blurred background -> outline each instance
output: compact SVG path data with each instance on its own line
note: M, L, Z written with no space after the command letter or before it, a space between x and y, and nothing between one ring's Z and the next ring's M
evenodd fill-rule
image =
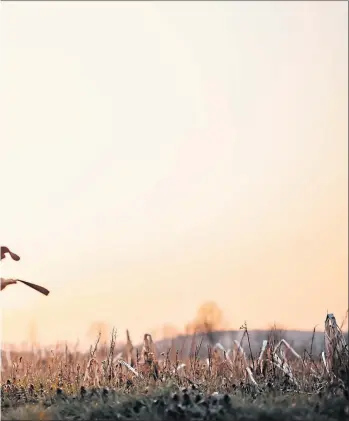
M44 286L52 292L47 298L23 285L10 286L1 293L2 343L20 344L28 340L48 344L63 340L88 346L101 326L107 331L114 325L123 336L128 327L136 343L149 330L158 338L187 332L201 305L211 302L220 314L216 329L238 329L245 320L250 328L267 328L275 322L288 329L308 330L323 322L327 311L335 313L340 323L348 307L348 18L346 2L105 2L75 3L9 3L1 6L3 120L1 141L1 242L22 257L19 263L7 259L1 262L1 276L21 278Z

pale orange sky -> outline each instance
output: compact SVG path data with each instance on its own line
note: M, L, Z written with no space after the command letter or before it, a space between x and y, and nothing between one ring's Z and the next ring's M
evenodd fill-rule
M28 326L35 323L41 343L84 338L92 321L102 321L119 329L121 339L128 327L136 342L145 332L169 322L180 328L194 316L200 304L212 299L222 308L227 324L236 329L246 320L250 328L264 328L275 321L291 328L309 329L323 322L328 309L341 320L348 306L348 16L346 2L111 2L19 3L1 4L1 36L3 117L1 125L1 241L22 257L21 262L2 261L1 276L22 278L45 286L52 291L47 298L22 285L11 286L1 293L2 319L2 341L15 343L28 338Z

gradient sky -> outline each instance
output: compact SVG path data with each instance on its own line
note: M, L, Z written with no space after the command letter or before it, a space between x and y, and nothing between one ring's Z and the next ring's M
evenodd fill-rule
M30 338L30 326L36 326L40 342L85 340L91 322L102 321L119 329L121 339L127 326L136 341L146 332L169 322L180 329L193 318L199 305L212 299L222 308L228 326L236 329L246 320L250 328L265 328L275 321L289 328L311 329L316 324L322 325L328 309L341 321L348 307L348 9L347 2L129 2L21 3L1 4L2 83L1 190L0 240L23 258L18 263L6 259L1 266L1 276L22 278L45 286L52 291L47 298L22 285L11 286L1 293L3 341L15 343Z

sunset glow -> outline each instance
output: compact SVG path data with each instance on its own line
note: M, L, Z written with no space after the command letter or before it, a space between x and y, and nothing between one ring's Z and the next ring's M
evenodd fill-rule
M45 345L60 340L90 342L89 330L94 321L117 327L123 339L127 327L137 343L143 333L171 325L180 332L195 316L199 306L213 300L223 312L222 326L236 329L246 320L250 328L265 328L276 321L286 327L306 330L323 323L327 311L334 312L340 323L348 307L348 18L346 2L46 2L1 4L2 77L4 102L0 147L2 181L0 241L22 257L19 263L6 258L1 264L1 276L21 278L44 286L52 292L46 297L22 285L11 285L1 293L2 342L17 343L35 338Z

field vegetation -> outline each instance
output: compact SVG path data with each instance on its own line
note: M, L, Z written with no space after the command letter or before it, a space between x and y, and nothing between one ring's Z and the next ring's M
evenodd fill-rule
M241 326L242 340L231 343L231 349L225 349L221 343L214 343L210 323L200 325L197 334L192 335L189 354L173 346L160 352L149 334L144 335L143 344L139 347L133 345L129 331L126 335L126 343L121 349L117 344L116 330L112 330L108 343L101 343L99 336L86 354L67 347L48 352L41 349L19 353L7 353L2 350L1 383L1 412L3 420L163 420L284 420L349 420L349 355L348 346L333 316L329 314L325 322L324 351L319 354L314 354L312 340L302 354L295 351L289 343L278 336L274 329L260 345L259 352L254 354L250 346L249 332L246 325ZM203 350L204 336L206 340Z

